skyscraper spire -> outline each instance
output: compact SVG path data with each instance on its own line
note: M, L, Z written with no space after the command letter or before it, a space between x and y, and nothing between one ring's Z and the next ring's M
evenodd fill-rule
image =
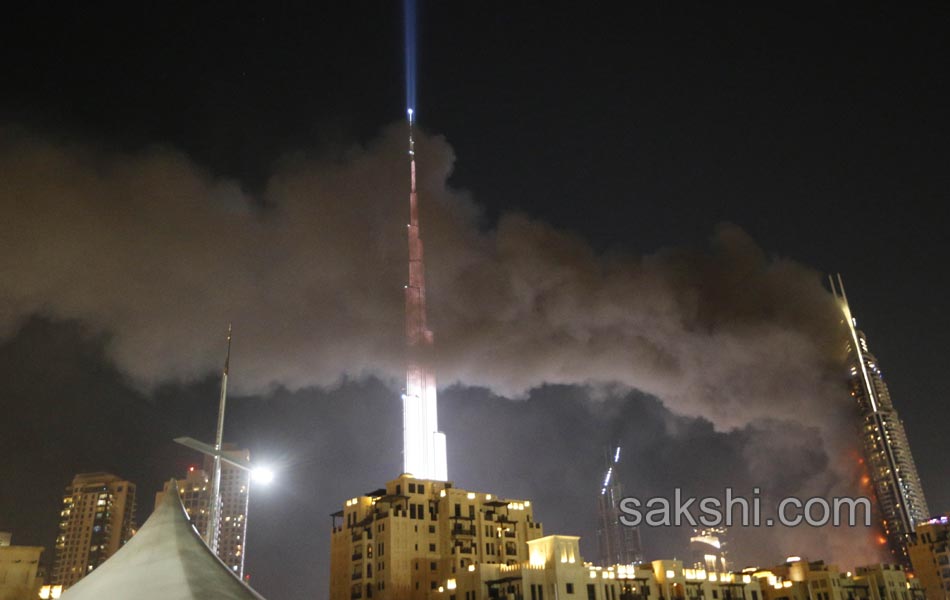
M865 460L882 522L884 536L881 542L886 542L893 556L904 566L911 567L906 547L913 537L916 526L930 516L915 463L904 427L893 404L877 360L869 351L867 339L863 332L857 329L856 321L852 315L844 289L842 276L829 277L832 292L842 312L849 335L850 388L862 420L861 431Z
M409 280L405 288L407 352L407 376L405 392L402 397L403 403L404 449L404 471L422 479L447 480L446 440L444 434L438 431L436 378L425 366L428 355L427 350L433 345L433 333L427 328L423 250L419 227L414 141L412 133L413 119L413 108L408 108L407 115L409 134L410 189L410 217L408 227L409 267Z

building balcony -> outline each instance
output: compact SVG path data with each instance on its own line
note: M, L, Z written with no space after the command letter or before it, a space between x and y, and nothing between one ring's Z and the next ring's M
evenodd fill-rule
M352 556L352 560L356 561L358 560L362 560L363 556L363 554L361 553L354 553Z
M459 536L470 536L472 537L476 535L476 530L474 526L468 527L454 526L450 531L452 535Z
M351 579L354 580L358 580L362 578L362 573L360 572L355 572L357 573L353 573Z

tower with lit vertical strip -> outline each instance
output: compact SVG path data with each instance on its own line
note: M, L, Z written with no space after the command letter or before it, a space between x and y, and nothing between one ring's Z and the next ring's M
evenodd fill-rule
M418 478L442 481L447 481L446 439L444 434L438 430L436 378L426 366L428 355L433 343L433 334L427 325L423 245L420 235L416 181L416 167L413 134L413 108L407 110L409 133L409 149L410 183L408 237L409 263L409 279L405 288L407 355L407 368L406 387L402 397L403 405L403 445L404 471Z
M620 502L624 496L623 489L616 472L620 461L621 447L617 446L607 457L607 465L604 478L598 499L598 525L597 534L600 564L604 566L622 564L626 566L643 562L640 534L638 528L624 525L621 521Z
M841 309L848 332L849 383L851 395L856 401L861 420L861 435L865 461L882 521L884 539L895 559L906 567L910 568L907 546L912 541L916 525L929 518L929 512L906 432L894 406L877 360L870 352L865 334L856 328L856 321L851 313L840 274L830 278L833 294Z

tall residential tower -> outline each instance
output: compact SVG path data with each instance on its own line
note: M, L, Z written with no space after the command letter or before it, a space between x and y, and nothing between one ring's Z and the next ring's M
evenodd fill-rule
M66 490L60 515L60 531L56 541L53 583L68 588L104 562L124 545L133 536L135 524L135 485L109 473L96 472L76 475Z
M438 431L436 378L426 365L433 342L433 333L427 327L423 249L419 225L414 144L412 132L413 111L410 107L408 111L410 180L410 218L408 226L409 264L409 279L405 289L407 350L407 372L406 387L403 397L404 453L404 471L420 479L447 481L446 439L444 433Z
M849 380L851 396L856 399L861 421L861 433L865 462L877 502L876 505L882 519L883 533L891 553L899 563L910 569L907 545L912 541L916 526L928 519L929 513L919 477L904 427L894 407L877 359L870 352L865 334L856 328L856 321L850 311L841 276L830 278L833 293L841 309L849 332L848 353L850 367Z

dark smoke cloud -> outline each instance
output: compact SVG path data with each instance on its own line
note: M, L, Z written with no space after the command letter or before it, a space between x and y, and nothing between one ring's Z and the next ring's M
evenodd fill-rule
M251 197L238 182L213 176L173 149L155 148L120 156L78 144L55 144L9 128L0 133L0 240L0 336L11 336L31 314L78 321L109 335L108 356L144 390L171 380L193 382L221 365L225 323L235 321L234 382L239 393L264 393L272 389L333 388L346 378L378 377L397 388L402 369L402 287L405 277L407 192L404 131L395 125L369 145L349 148L334 160L290 156L275 171L262 194ZM706 465L718 476L709 480L761 485L770 495L856 494L847 398L843 393L838 316L818 272L789 260L769 256L739 228L725 223L714 232L708 249L667 249L647 256L595 252L584 241L524 215L506 214L488 231L470 195L446 185L455 157L443 137L430 136L419 139L423 237L426 242L431 322L437 337L436 365L441 382L523 399L544 384L579 385L595 399L589 411L613 411L608 399L631 390L658 398L669 412L659 439L724 444L728 451L710 453L732 463ZM812 553L853 562L871 559L854 541L864 534L848 530L798 531L755 532L758 547ZM625 414L599 421L622 432L639 415ZM700 435L694 430L698 416L710 427ZM679 462L708 457L700 448Z

